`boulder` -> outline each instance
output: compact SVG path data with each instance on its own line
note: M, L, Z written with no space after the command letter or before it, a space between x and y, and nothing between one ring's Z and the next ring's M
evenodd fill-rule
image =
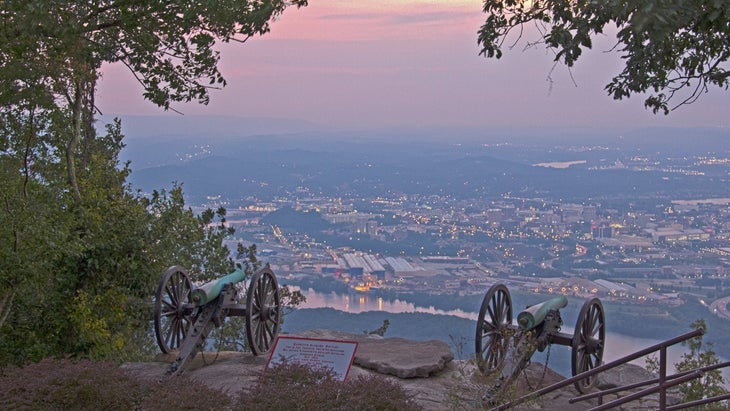
M373 370L381 374L393 375L403 379L410 378L425 378L444 370L446 364L453 360L454 356L450 348L445 342L438 340L416 341L399 338L384 338L379 336L367 334L353 334L327 330L313 330L297 335L303 337L359 342L353 363L360 367Z

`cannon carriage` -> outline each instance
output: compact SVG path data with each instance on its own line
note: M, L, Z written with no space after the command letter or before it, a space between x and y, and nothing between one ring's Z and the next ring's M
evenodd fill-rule
M156 340L160 349L164 353L178 352L177 357L168 370L168 374L176 374L183 370L185 363L205 348L206 338L213 328L222 326L227 317L241 316L245 318L245 328L248 345L254 355L264 354L270 351L279 333L281 318L281 299L275 273L267 266L253 273L249 281L244 304L238 304L238 285L243 284L246 276L242 269L238 269L231 273L198 287L194 287L186 270L179 266L170 267L162 276L161 281L155 295L154 308L154 327Z
M552 344L571 347L571 368L573 377L601 365L605 343L605 318L602 304L598 298L591 298L585 301L581 309L572 335L560 331L563 324L559 311L568 304L567 298L562 295L529 307L518 314L517 325L513 323L512 299L506 285L496 284L491 287L484 297L477 321L475 340L476 358L480 370L485 374L499 374L492 395L496 394L511 384L528 365L532 356L536 350L542 352ZM575 387L580 393L585 393L597 383L594 375L575 382Z

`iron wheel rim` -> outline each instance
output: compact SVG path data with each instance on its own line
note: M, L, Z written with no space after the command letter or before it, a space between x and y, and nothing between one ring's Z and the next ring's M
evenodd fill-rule
M601 365L605 344L605 317L603 308L600 300L596 298L592 298L585 302L580 312L576 325L572 342L571 359L571 366L573 376L590 370ZM595 385L598 378L594 375L578 381L574 384L576 388L580 393L584 394Z
M193 288L188 273L184 268L177 266L172 266L164 273L155 295L154 312L154 324L156 339L159 347L163 353L169 353L178 350L188 331L190 324L194 323L193 310L188 307L190 294Z
M484 297L477 322L475 341L476 358L479 369L486 374L496 371L503 363L507 353L511 336L510 327L512 320L512 303L510 294L506 286L502 284L496 284L491 287Z
M246 331L249 347L254 355L264 354L270 351L279 333L281 316L281 299L276 278L273 272L267 267L255 273L249 285L247 294L246 313Z

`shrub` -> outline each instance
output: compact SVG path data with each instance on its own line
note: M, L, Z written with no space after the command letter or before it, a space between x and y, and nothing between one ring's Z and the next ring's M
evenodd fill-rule
M381 376L358 377L345 382L338 381L332 372L312 370L302 365L284 363L276 368L261 371L255 383L235 401L228 395L202 385L183 376L163 378L158 381L138 378L112 362L98 362L87 360L46 359L23 367L0 368L0 409L25 410L141 410L278 410L399 410L416 410L420 408L401 386Z
M10 367L0 370L0 408L18 410L100 410L155 410L164 409L187 410L210 410L210 398L217 397L215 408L220 409L228 407L231 401L226 395L192 382L184 377L177 377L156 382L143 381L128 374L114 362L95 362L87 360L74 361L70 360L45 359L37 363L28 365L22 368ZM195 389L180 389L187 386Z
M334 373L327 370L313 370L303 365L289 363L285 363L275 368L264 370L250 391L242 396L239 402L241 410L328 410L332 411L343 410L416 410L420 408L401 386L381 376L362 376L342 382L336 379Z

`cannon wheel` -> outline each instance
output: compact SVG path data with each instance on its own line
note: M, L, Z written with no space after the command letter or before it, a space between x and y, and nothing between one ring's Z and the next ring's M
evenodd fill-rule
M573 376L592 369L601 365L605 344L605 319L602 304L598 298L592 298L585 302L580 312L576 325L572 341L572 359L571 363ZM575 387L580 393L585 394L588 390L594 386L597 380L597 376L593 375L575 383Z
M154 310L154 323L155 333L158 345L163 353L169 353L178 349L188 331L189 326L194 322L193 309L185 305L189 301L192 285L187 271L179 266L171 266L163 275L155 295Z
M477 322L475 342L477 363L482 373L490 373L498 369L506 357L510 340L510 328L512 321L512 303L510 294L506 286L502 284L496 284L491 287L484 297Z
M265 268L255 273L249 285L246 306L246 330L249 346L254 355L267 353L271 348L277 337L280 325L281 303L277 280L272 270Z

